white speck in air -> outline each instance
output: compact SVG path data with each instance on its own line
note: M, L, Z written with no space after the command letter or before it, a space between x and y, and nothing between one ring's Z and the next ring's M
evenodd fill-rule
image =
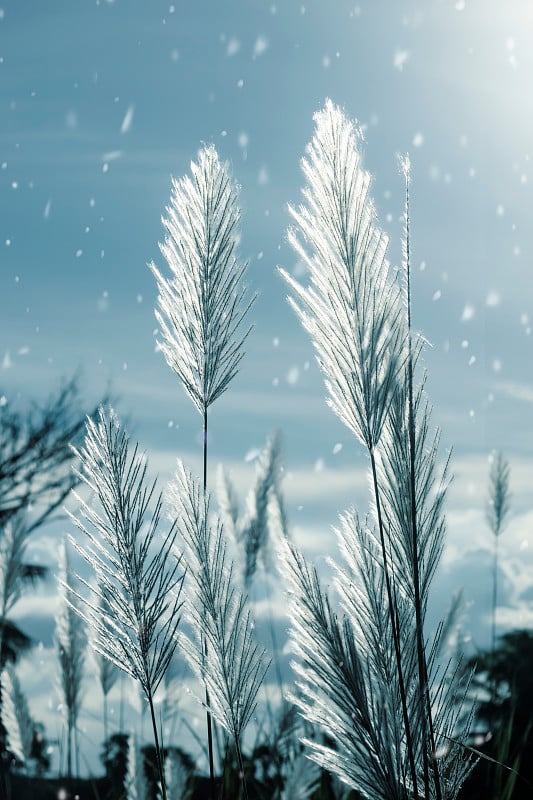
M472 305L468 304L464 307L461 318L461 321L470 321L475 315L475 309Z
M410 57L410 52L407 50L397 50L394 55L393 60L393 64L394 68L401 72L403 71L404 67L408 61Z
M253 59L254 59L264 54L268 48L268 41L266 37L259 35L254 44L253 55Z
M226 55L229 57L235 56L239 52L241 45L240 41L236 37L232 37L229 41L226 50Z
M134 106L130 105L127 110L124 117L121 125L120 132L123 135L129 132L131 128L133 120L134 112Z
M286 377L287 383L292 386L296 385L299 379L300 372L298 366L292 366L289 370Z

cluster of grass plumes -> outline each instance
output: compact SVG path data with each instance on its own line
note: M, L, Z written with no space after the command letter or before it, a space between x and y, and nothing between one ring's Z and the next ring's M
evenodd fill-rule
M344 515L338 535L344 566L333 563L342 616L339 620L314 571L292 545L284 550L285 573L290 585L293 637L299 658L295 663L301 693L294 698L302 713L326 732L335 745L308 742L314 759L369 798L406 800L410 798L455 798L471 765L458 737L464 742L465 731L458 733L459 670L436 670L439 636L428 649L424 625L429 586L441 552L444 530L442 507L447 478L436 469L438 437L429 438L429 411L422 387L414 384L421 344L411 332L409 241L409 163L405 160L406 199L403 288L391 272L386 256L386 238L379 229L369 191L370 177L361 167L357 128L330 101L315 117L315 135L302 164L307 183L302 206L290 210L296 226L289 233L290 242L309 269L309 286L303 286L282 269L282 274L297 299L289 298L314 344L325 378L331 407L368 451L374 517L362 523L354 511Z
M233 565L228 557L223 528L220 520L209 521L209 495L202 493L198 483L180 461L170 496L180 526L191 587L189 594L189 610L193 626L197 634L195 638L182 637L183 650L194 671L207 689L212 716L233 740L243 780L243 797L248 797L241 750L243 733L255 710L257 694L268 667L265 650L255 641L252 616L245 596L235 585Z
M206 715L211 798L215 796L213 739L222 731L227 754L235 753L241 796L247 800L250 769L243 751L245 730L253 717L269 657L258 640L247 595L259 565L268 566L269 554L276 548L289 595L289 613L296 679L290 698L305 721L305 730L277 767L278 796L312 798L323 766L335 777L335 797L343 797L339 781L370 800L454 800L472 764L465 744L470 718L462 710L463 671L441 658L450 618L430 638L424 627L430 587L443 547L447 468L437 468L439 434L431 432L430 409L420 368L422 341L412 332L410 288L409 162L402 162L406 193L403 271L393 271L387 259L387 238L379 227L370 194L370 175L362 168L358 129L329 100L316 117L316 132L302 163L306 181L302 205L289 209L294 223L288 239L308 269L308 286L281 270L292 292L291 303L312 340L325 378L330 406L368 453L372 514L363 520L353 508L342 515L337 532L341 560L333 562L333 594L325 592L315 569L290 541L281 489L280 438L274 435L259 459L255 482L242 512L230 478L220 473L221 517L213 513L207 483L208 409L229 387L240 367L250 326L245 322L252 303L243 284L246 266L237 255L240 217L237 186L212 145L202 149L189 177L176 181L163 223L167 234L161 250L170 270L170 278L151 265L159 291L157 312L162 351L203 420L203 475L196 479L181 462L169 491L170 522L162 525L163 498L148 479L146 458L131 444L114 411L101 410L97 419L88 419L85 443L77 448L78 477L90 491L89 500L76 495L80 511L71 517L83 536L70 539L93 571L76 589L66 570L62 584L66 602L61 613L58 640L66 684L80 664L81 645L74 620L84 619L90 629L89 641L100 656L100 680L105 702L119 668L138 682L150 708L161 800L189 790L177 762L166 760L153 698L178 652L186 657L201 687ZM146 790L135 743L131 740L126 780L128 796L140 797ZM242 551L242 581L228 549L231 541ZM65 701L73 707L68 728L75 732L78 693ZM180 620L185 608L191 627L183 631Z
M94 572L94 584L79 578L89 591L88 597L70 589L71 606L85 621L93 633L91 643L97 651L140 684L150 708L158 764L164 800L166 796L157 722L154 707L154 695L170 664L177 645L177 631L181 618L181 592L184 574L172 549L178 532L174 523L160 539L158 533L162 504L161 495L156 499L154 509L149 509L156 485L148 483L146 460L136 447L130 453L129 440L114 413L101 410L98 421L88 420L85 443L78 453L80 461L80 476L99 503L89 504L77 495L81 513L71 518L84 535L83 542L70 539Z

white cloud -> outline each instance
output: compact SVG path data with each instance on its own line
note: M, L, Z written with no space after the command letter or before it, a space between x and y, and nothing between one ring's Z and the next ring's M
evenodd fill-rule
M522 384L510 382L499 382L495 387L498 392L512 398L528 403L533 403L533 385L527 384Z

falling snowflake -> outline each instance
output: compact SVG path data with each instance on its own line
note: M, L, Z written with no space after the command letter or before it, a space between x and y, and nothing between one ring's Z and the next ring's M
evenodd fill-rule
M408 61L410 57L410 52L407 50L397 50L394 55L393 62L394 68L398 70L399 72L403 71L404 67Z
M259 172L257 180L259 185L266 185L269 181L269 174L266 168L267 167L262 166Z
M255 42L253 52L253 57L254 59L264 54L268 47L268 40L263 36L258 36Z
M226 50L226 55L229 57L235 56L239 51L241 47L241 43L236 37L232 37L229 41Z
M294 366L289 369L286 377L287 383L292 386L296 385L299 379L299 374L300 372L298 366Z
M126 112L121 125L120 132L123 135L129 132L133 121L134 111L134 106L130 105Z

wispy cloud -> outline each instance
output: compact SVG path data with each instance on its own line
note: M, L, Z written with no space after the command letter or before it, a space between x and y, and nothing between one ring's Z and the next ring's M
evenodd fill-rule
M500 382L496 384L496 391L508 397L528 403L533 403L533 384L522 384L510 382Z

